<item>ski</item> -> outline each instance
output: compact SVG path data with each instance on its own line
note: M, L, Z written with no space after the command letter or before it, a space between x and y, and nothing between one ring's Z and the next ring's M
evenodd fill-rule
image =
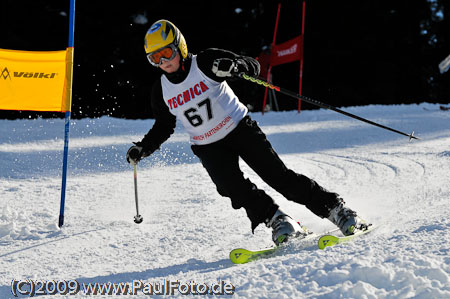
M288 245L294 243L298 243L297 242L301 244L301 248L306 248L313 245L323 234L317 234L310 232L305 238L299 239L294 238L289 241L278 246L274 246L272 247L254 251L242 248L238 248L231 251L229 256L231 261L235 264L242 264L254 261L258 259L267 257L271 256L275 253L282 248L284 248ZM338 230L336 229L324 234L329 234Z
M280 248L280 246L276 246L276 247L269 248L256 251L246 250L248 249L239 248L235 249L230 252L230 260L235 264L242 264L250 262L262 257L267 256L272 254Z
M273 255L278 251L286 246L298 241L301 245L301 249L307 248L312 245L316 240L318 243L318 247L321 249L343 243L351 241L356 238L367 234L374 230L376 227L371 225L365 230L359 231L353 235L340 237L331 234L339 230L337 229L321 234L311 233L304 238L296 240L295 238L290 240L289 242L283 243L280 245L254 251L242 248L238 248L231 251L229 255L231 261L235 264L242 264L247 263L263 258L269 257Z
M334 245L343 243L351 241L356 238L364 235L374 230L375 228L374 226L370 225L367 229L359 231L352 235L339 237L337 236L327 234L320 237L318 241L318 245L319 249L324 249L327 247L334 246Z

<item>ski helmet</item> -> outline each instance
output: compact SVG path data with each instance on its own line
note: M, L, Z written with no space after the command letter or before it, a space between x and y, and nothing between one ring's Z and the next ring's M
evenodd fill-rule
M151 54L166 47L173 46L179 50L179 52L183 59L187 58L188 54L187 44L184 37L181 32L174 24L167 20L159 20L153 24L147 32L145 36L145 40L144 47L147 55Z

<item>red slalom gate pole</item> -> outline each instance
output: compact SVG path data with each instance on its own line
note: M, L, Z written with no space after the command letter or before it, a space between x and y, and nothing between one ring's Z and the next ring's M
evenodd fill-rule
M302 86L303 66L304 47L304 43L305 21L305 4L306 4L305 0L303 0L302 7L302 29L301 33L302 37L302 53L300 59L299 87L299 95L303 94L302 93ZM299 99L298 104L298 111L300 114L301 110L301 99Z
M278 6L277 14L274 32L273 38L271 52L275 45L276 39L280 13L281 5L281 3L279 3ZM264 114L266 105L268 90L268 88L266 88L265 91L263 105L262 110L262 114ZM270 63L267 75L267 81L270 81L270 76L272 67Z

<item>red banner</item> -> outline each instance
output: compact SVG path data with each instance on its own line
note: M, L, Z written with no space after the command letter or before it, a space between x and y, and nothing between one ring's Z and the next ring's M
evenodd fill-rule
M301 59L303 48L303 35L299 36L281 44L274 46L272 50L270 66L274 66L291 62L298 61Z

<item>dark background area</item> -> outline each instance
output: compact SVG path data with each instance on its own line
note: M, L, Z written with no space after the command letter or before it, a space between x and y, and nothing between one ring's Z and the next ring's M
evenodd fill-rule
M450 71L440 75L438 65L450 52L450 0L372 0L356 1L306 0L303 94L318 100L338 107L374 104L392 104L428 102L450 103ZM208 47L224 48L245 55L257 57L264 46L270 45L272 41L278 2L274 1L146 1L76 1L75 53L72 118L108 116L126 118L152 118L149 102L151 83L160 76L160 72L148 63L143 47L144 35L152 23L163 18L172 21L182 32L186 39L189 51L195 54ZM0 48L22 50L61 50L67 47L69 0L0 0ZM277 44L301 34L301 0L282 1ZM292 63L273 68L273 83L298 92L299 63ZM248 82L232 82L242 102L253 104L256 110L261 110L264 88ZM58 114L30 112L0 111L0 118L63 116ZM297 109L297 102L278 94L278 104L282 110ZM302 109L315 108L303 102Z

